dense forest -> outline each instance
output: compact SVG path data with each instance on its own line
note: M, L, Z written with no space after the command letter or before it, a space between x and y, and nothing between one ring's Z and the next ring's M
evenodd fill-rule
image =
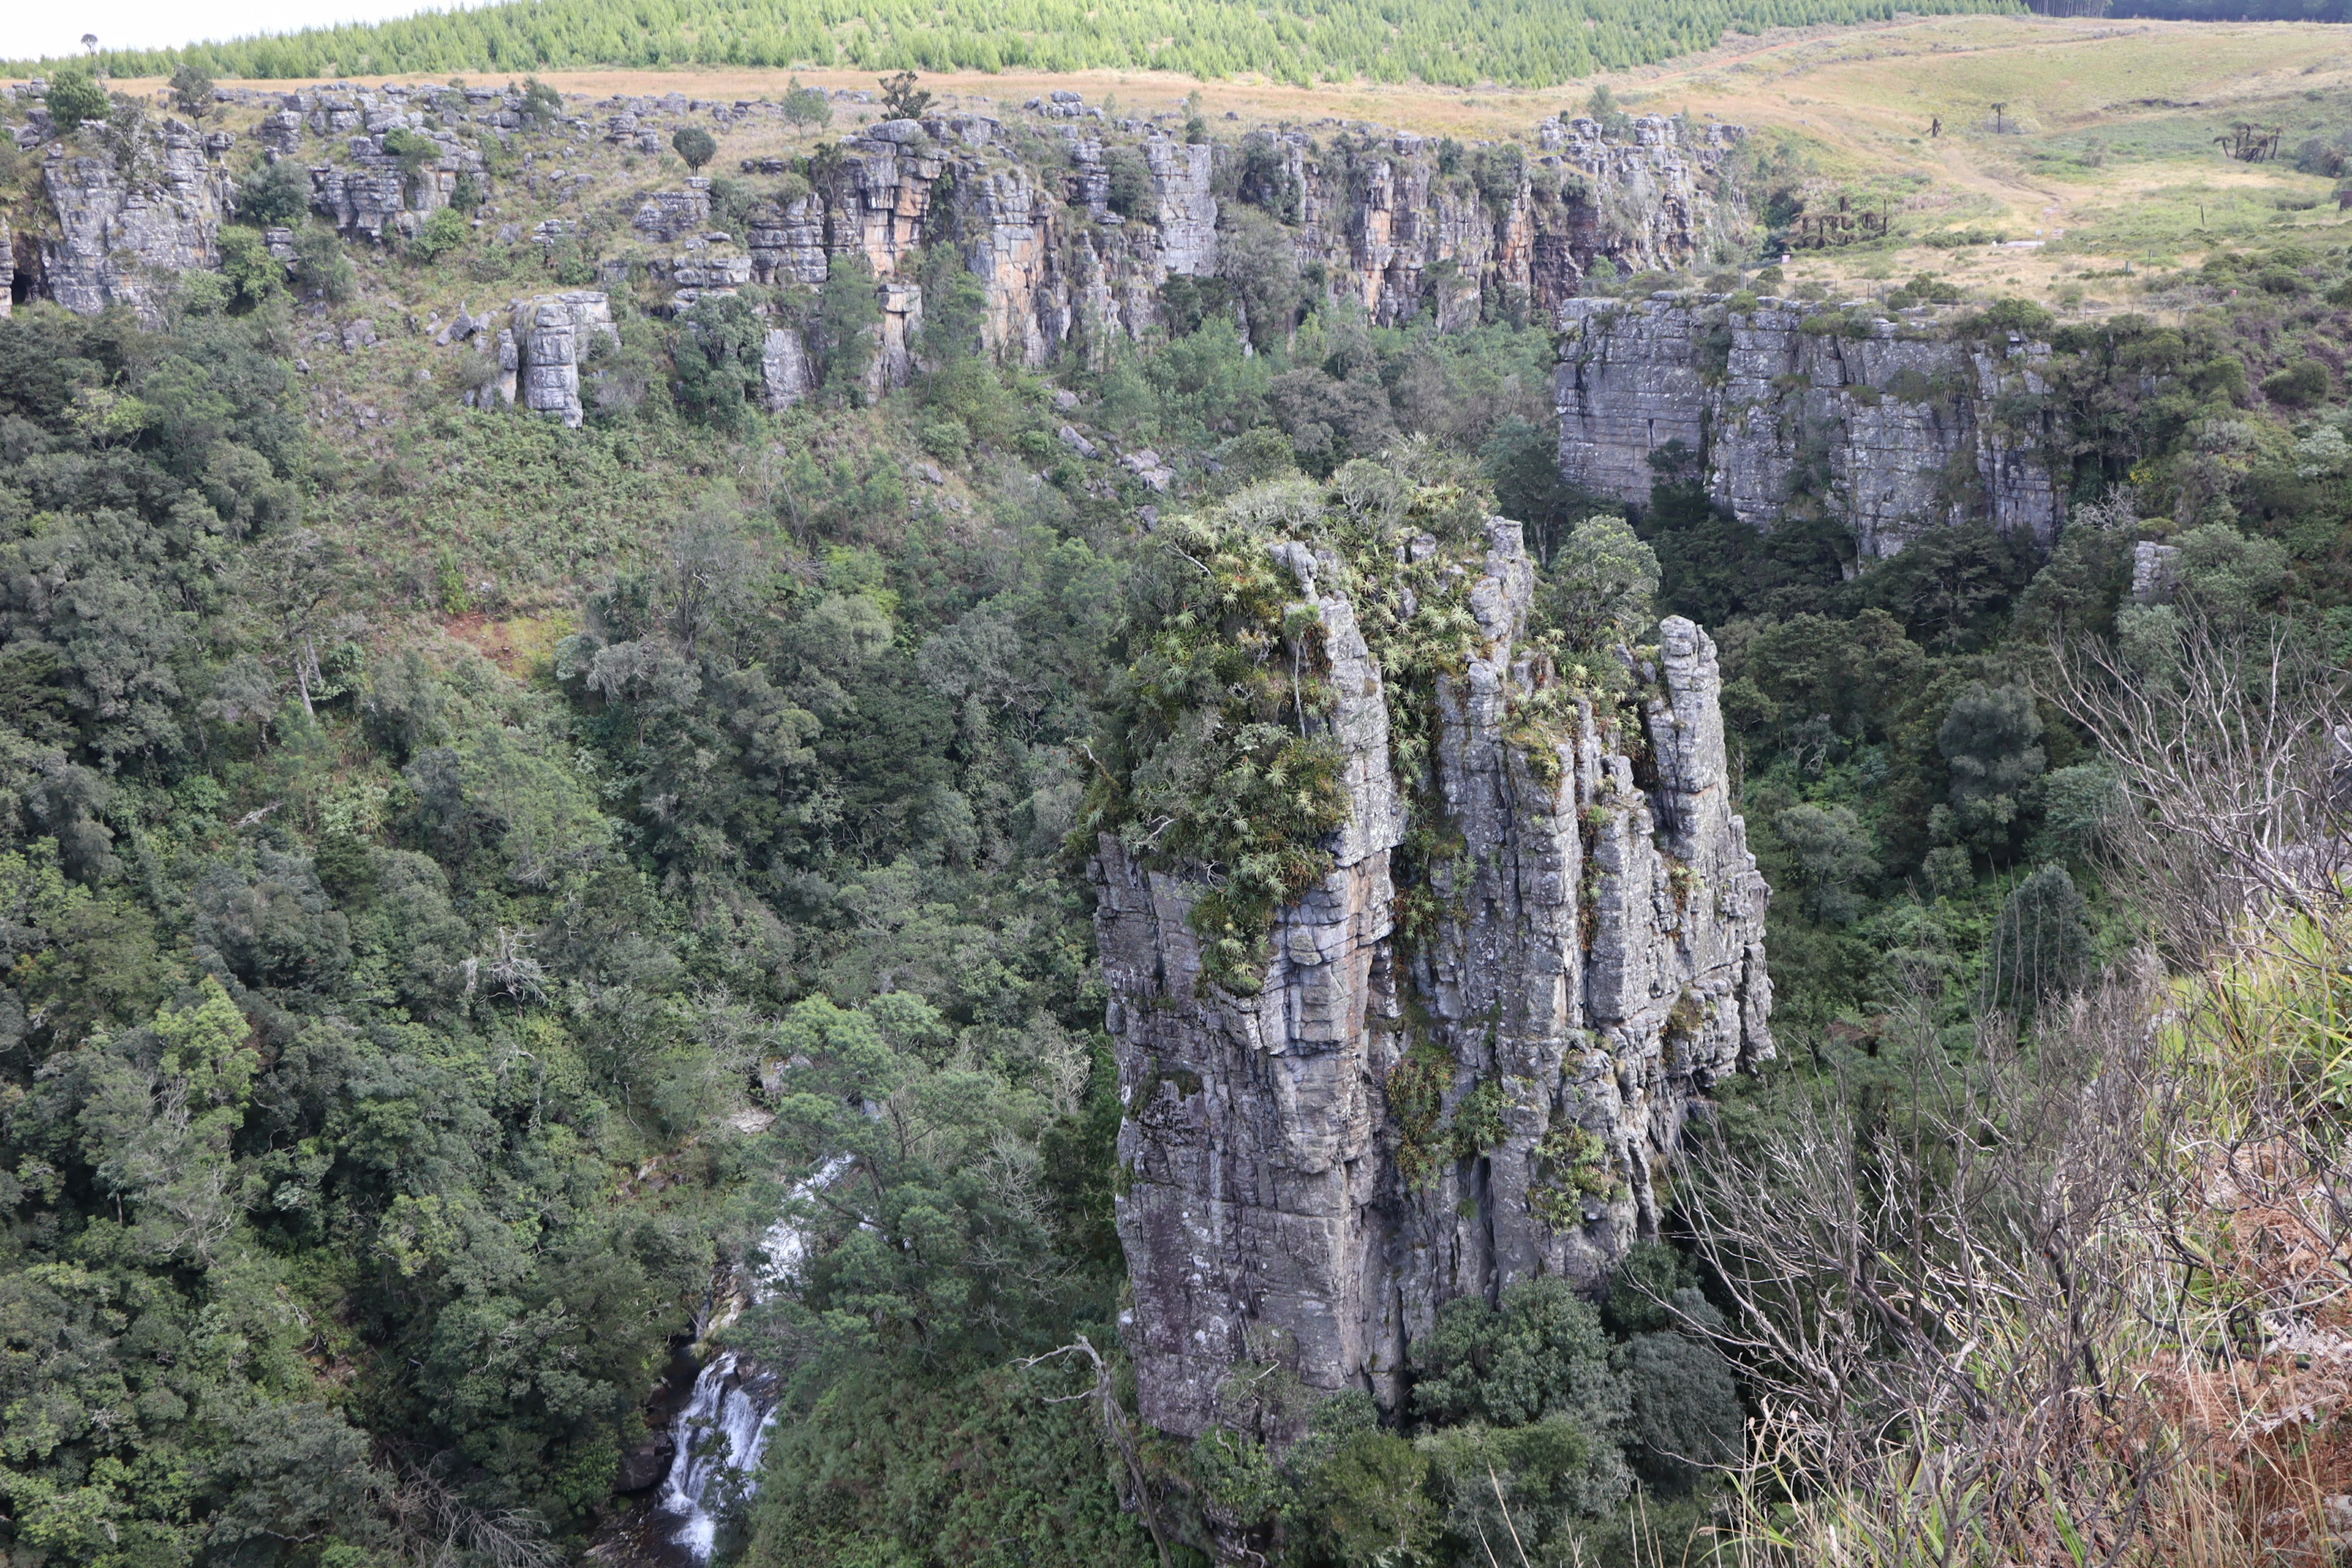
M1711 506L1688 452L1663 449L1646 505L1576 494L1559 479L1550 334L1538 325L1379 328L1290 264L1249 332L1197 281L1170 286L1165 330L1039 374L983 353L978 286L940 262L910 385L868 396L850 290L791 302L832 325L816 396L765 413L744 295L657 318L621 296L582 428L471 406L431 379L376 441L309 417L304 380L331 300L534 278L543 259L463 227L431 244L350 247L314 224L289 271L247 226L223 247L240 266L182 279L159 325L29 304L0 328L0 1536L13 1566L552 1564L642 1520L615 1487L663 1415L655 1393L787 1213L808 1240L794 1285L717 1331L779 1373L782 1406L754 1490L721 1502L720 1560L770 1565L1201 1563L1218 1552L1306 1567L1528 1563L1899 1562L1962 1517L1967 1561L2175 1561L2146 1547L2319 1505L2338 1438L2283 1415L2220 1465L2182 1436L2220 1394L2326 1372L2344 1110L2344 929L2302 874L2341 825L2327 726L2352 639L2352 256L2277 246L2168 279L2169 315L2061 320L2021 300L1961 302L1949 331L2050 343L2042 389L1998 410L2018 428L2061 429L2071 521L2054 541L1933 527L1887 560L1859 561L1819 471L1766 531ZM1225 1428L1190 1444L1138 1429L1119 1361L1118 1104L1083 867L1113 762L1153 722L1225 760L1199 816L1305 777L1329 760L1288 738L1185 726L1265 675L1263 648L1210 638L1188 545L1256 559L1266 516L1336 530L1377 493L1383 547L1411 526L1454 548L1493 510L1525 523L1559 646L1600 658L1681 613L1717 641L1749 835L1769 880L1780 1062L1725 1085L1660 1240L1636 1247L1597 1301L1546 1279L1447 1307L1388 1418L1363 1394L1323 1402L1297 1443L1265 1442L1293 1388L1266 1368ZM2210 892L2296 800L2268 892L2305 908L2218 960ZM1059 435L1070 418L1181 475L1171 495ZM1732 312L1758 273L1612 281L1629 299L1683 283ZM2311 1286L2296 1341L2256 1321L2285 1275ZM2262 795L2263 742L2237 716L2270 716L2286 784ZM2139 546L2162 543L2166 582L2132 592ZM1310 797L1269 846L1329 827ZM2146 1325L2210 1307L2188 1344Z
M758 0L672 0L622 7L599 0L534 0L365 25L348 25L164 50L100 50L99 67L116 76L169 75L184 62L223 78L320 78L410 73L713 66L946 71L1163 69L1211 79L1254 73L1290 83L1356 79L1549 88L1597 71L1652 63L1716 45L1727 31L1887 19L1896 15L2015 10L2010 0L1927 0L1896 7L1890 0L1675 0L1654 5L1585 0L1564 5L1395 5L1339 0L1270 8L1245 5L1139 3L1090 6L1064 0L1024 0L1012 10L917 3L785 6Z

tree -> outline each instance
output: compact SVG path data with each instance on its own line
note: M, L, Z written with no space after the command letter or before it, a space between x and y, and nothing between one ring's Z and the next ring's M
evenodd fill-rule
M2045 770L2045 752L2038 742L2042 727L2031 690L2015 684L1995 688L1977 680L1955 700L1937 734L1937 744L1950 771L1950 800L1960 831L1990 853L2004 848L2026 787Z
M2063 865L2044 865L2018 885L2004 903L1993 936L1984 984L1989 1004L2015 1011L2027 1008L2082 981L2093 952L2087 904Z
M692 170L698 172L717 154L717 142L709 132L698 126L689 125L678 129L672 137L672 147Z
M183 62L173 73L168 85L175 104L184 114L200 120L213 109L214 79L194 64Z
M884 92L883 107L886 119L907 119L919 120L929 111L933 95L929 91L917 89L918 76L911 70L904 70L879 80Z
M1861 913L1862 900L1853 884L1875 876L1879 870L1868 830L1851 808L1843 805L1822 806L1808 803L1785 809L1773 823L1794 864L1808 913L1818 921L1839 924L1850 923Z
M305 293L332 304L347 300L357 288L357 275L335 234L322 226L306 226L296 232L291 277L299 289Z
M73 68L60 69L50 80L45 99L55 128L60 132L69 132L83 121L104 119L108 110L108 95L86 68Z
M1634 637L1654 619L1654 597L1660 579L1656 555L1622 518L1600 514L1577 524L1559 549L1538 595L1538 608L1552 628L1561 632L1570 648L1580 652L1606 649Z
M782 103L782 112L788 122L799 126L822 126L829 123L832 117L832 108L829 97L824 89L802 85L796 77L792 79Z
M874 330L882 319L872 267L861 254L834 263L820 293L815 346L824 361L824 386L835 401L853 406L864 404L866 392L866 378L875 350Z
M238 217L264 226L286 226L299 222L309 208L310 191L307 174L290 159L262 165L236 187L236 206Z

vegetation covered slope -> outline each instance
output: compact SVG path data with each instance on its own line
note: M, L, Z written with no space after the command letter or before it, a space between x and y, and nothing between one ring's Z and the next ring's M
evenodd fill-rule
M163 50L103 51L100 64L118 76L167 75L184 60L222 76L274 78L625 66L853 67L861 70L1169 69L1208 79L1253 73L1299 83L1332 79L1549 87L1599 70L1646 64L1715 45L1726 31L1888 18L1897 11L1888 0L1575 0L1569 5L1386 5L1369 0L1304 0L1280 6L1136 0L1090 6L1073 0L1026 0L1010 8L898 0L787 7L770 0L679 0L650 8L595 0L551 0ZM1927 0L1900 9L1935 13L2015 9L2004 0Z
M1789 1372L1750 1351L1777 1303L1739 1300L1740 1233L1638 1253L1604 1308L1541 1287L1454 1308L1392 1425L1350 1399L1279 1454L1258 1440L1297 1393L1274 1371L1234 1389L1230 1429L1194 1447L1133 1432L1118 1373L1117 1104L1071 830L1132 714L1181 510L1207 511L1268 480L1307 498L1417 437L1447 453L1456 504L1523 517L1563 598L1585 564L1706 620L1722 643L1751 834L1777 889L1771 948L1786 1066L1725 1096L1735 1157L1784 1146L1827 1103L1852 1131L1830 1154L1952 1147L1916 1110L1937 1066L1991 1074L2160 921L2143 884L2116 879L2120 768L2051 684L2050 634L2102 638L2140 679L2182 674L2200 623L2259 640L2284 625L2340 668L2352 600L2352 446L2343 393L2352 261L2342 246L2248 245L2168 279L2163 320L1954 311L2053 342L2046 390L2002 416L2069 429L2074 523L2053 549L1955 528L1858 574L1822 492L1769 536L1726 522L1669 460L1631 540L1556 481L1543 330L1376 330L1304 271L1280 270L1285 311L1259 345L1195 285L1164 336L1041 376L989 362L968 300L940 290L913 384L870 402L851 375L785 416L763 413L724 304L680 321L625 292L583 429L466 406L428 323L461 300L593 280L608 229L542 256L469 226L355 256L312 223L289 276L243 226L233 275L189 277L159 330L27 307L0 331L0 1535L12 1564L532 1563L611 1542L647 1500L615 1490L659 1424L668 1352L697 1336L756 1352L785 1376L787 1405L756 1500L733 1510L723 1551L768 1563L1151 1563L1223 1540L1295 1565L1484 1562L1497 1531L1556 1560L1624 1563L1732 1513L1705 1470ZM2339 1121L2341 964L2332 947L2179 1054L2277 1038L2303 1129ZM797 1177L841 1158L855 1177L800 1199L813 1247L797 1291L724 1327L733 1287ZM2190 1370L2293 1357L2216 1268L2189 1278L2222 1309ZM1872 1470L1824 1447L1791 1489L1878 1507ZM2171 545L2170 604L2128 597L2138 543ZM1958 1223L1937 1208L1889 1210L1885 1235L1945 1237ZM1890 1398L1867 1431L1959 1441ZM1150 447L1177 477L1163 496L1109 456ZM1927 1384L1975 1352L1926 1335ZM1990 1423L1958 1434L1993 1461L2017 1449ZM1793 1305L1849 1300L1817 1270ZM520 204L526 171L506 167L488 199ZM1678 1225L1712 1226L1693 1184Z

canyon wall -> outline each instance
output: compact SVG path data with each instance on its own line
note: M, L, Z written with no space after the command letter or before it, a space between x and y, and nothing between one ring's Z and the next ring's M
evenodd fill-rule
M1006 359L1035 366L1158 326L1171 278L1239 279L1227 307L1247 315L1248 275L1286 272L1313 299L1327 290L1392 325L1425 310L1448 330L1499 316L1538 320L1578 294L1597 258L1628 271L1714 260L1744 239L1748 214L1725 165L1743 135L1737 127L1649 116L1606 128L1592 120L1545 121L1528 143L1459 145L1355 124L1265 132L1215 143L1183 141L1181 121L1114 119L1074 99L996 116L962 112L860 124L803 158L739 158L743 183L766 195L730 232L716 228L709 178L663 190L628 185L627 171L687 122L725 132L782 116L776 104L619 98L531 125L521 96L499 88L339 87L266 96L251 130L198 134L175 120L142 133L131 153L97 153L112 134L86 127L69 148L34 108L18 142L47 150L42 201L18 225L41 234L42 266L29 291L86 312L123 301L152 315L155 279L219 264L216 231L235 212L229 157L241 140L304 169L313 211L350 240L388 244L409 238L466 187L486 204L470 225L481 241L581 250L608 290L643 281L646 308L668 311L758 282L775 330L803 340L770 353L769 405L786 407L807 389L806 297L852 258L870 268L882 316L874 374L877 388L908 375L923 305L916 253L950 245L982 287L986 342Z
M1668 619L1657 648L1639 650L1637 697L1622 706L1538 697L1547 679L1522 642L1536 577L1517 522L1493 519L1470 595L1479 651L1434 693L1439 718L1433 778L1402 778L1391 762L1391 693L1345 595L1327 588L1338 567L1296 542L1272 546L1320 619L1337 706L1322 723L1344 758L1350 812L1322 883L1276 916L1263 990L1241 996L1206 977L1189 913L1205 884L1141 865L1107 834L1091 866L1123 1105L1118 1219L1134 1288L1128 1333L1146 1420L1187 1436L1218 1424L1227 1379L1242 1363L1281 1363L1319 1394L1362 1387L1393 1407L1412 1353L1444 1301L1544 1273L1595 1284L1633 1241L1656 1230L1655 1173L1709 1084L1772 1053L1763 933L1767 899L1727 781L1715 647L1694 624ZM1399 858L1413 828L1455 837L1452 852L1408 873ZM1409 935L1398 926L1401 873L1433 917Z
M1709 496L1744 521L1767 528L1793 508L1814 507L1847 524L1864 560L1890 555L1923 529L1984 518L2005 532L2021 530L2047 547L2063 521L2063 502L2045 458L2054 436L2040 404L2049 348L2006 331L1964 337L1916 312L1891 319L1857 305L1835 310L1770 299L1753 301L1693 294L1626 300L1588 298L1564 303L1558 387L1561 472L1572 483L1599 495L1643 505L1658 475L1650 457L1677 440L1698 458Z

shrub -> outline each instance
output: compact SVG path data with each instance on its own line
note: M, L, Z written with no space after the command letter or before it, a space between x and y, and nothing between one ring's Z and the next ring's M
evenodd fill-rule
M222 229L218 237L223 276L235 291L235 303L245 308L256 307L284 289L286 278L284 266L269 254L262 236L252 228L232 226Z
M236 209L238 216L262 226L289 226L300 221L309 208L310 183L305 172L292 160L285 160L263 165L236 188Z
M717 142L710 133L698 126L680 127L673 135L670 144L690 169L698 172L717 154Z
M1130 148L1116 149L1108 159L1108 205L1122 217L1134 220L1152 219L1157 216L1158 193L1148 164L1139 152Z
M2327 366L2316 359L2305 357L2294 361L2263 380L2261 386L2264 395L2273 401L2293 406L2302 406L2323 400L2332 388L2334 378Z
M470 233L466 219L454 208L445 207L435 212L421 227L410 245L411 254L418 260L429 263L464 246Z
M60 69L49 81L45 100L58 132L69 132L82 121L107 118L109 96L87 69L74 67Z
M786 121L797 126L823 126L829 123L832 117L831 102L824 89L802 86L795 76L793 79L782 101L782 110Z
M332 304L347 300L356 289L356 274L337 237L329 229L307 226L297 232L294 242L295 254L292 268L294 282L301 290Z
M542 127L562 119L562 102L560 91L533 76L526 79L523 89L520 111L526 121Z

